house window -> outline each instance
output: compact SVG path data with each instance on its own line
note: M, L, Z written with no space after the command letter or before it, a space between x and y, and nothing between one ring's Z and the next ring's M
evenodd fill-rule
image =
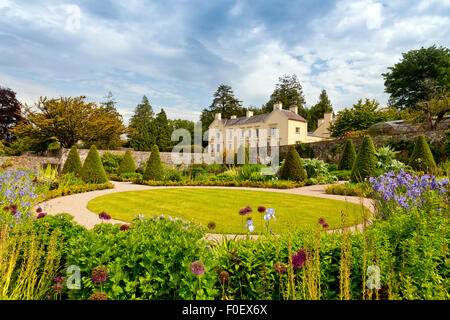
M229 144L229 150L233 149L232 148L232 144Z
M220 132L217 132L216 137L217 135L217 139L220 139Z
M280 141L277 141L277 146L280 146Z
M251 128L250 130L249 128L248 133L249 138L251 138Z
M256 137L259 137L259 129L256 129Z
M232 131L229 131L229 139L232 139Z
M276 134L276 128L270 128L270 136L274 137Z
M241 138L244 138L245 131L243 130L241 130Z
M211 144L211 153L215 152L214 151L214 144Z
M300 127L296 127L296 134L300 134Z
M220 152L220 144L217 144L217 152Z

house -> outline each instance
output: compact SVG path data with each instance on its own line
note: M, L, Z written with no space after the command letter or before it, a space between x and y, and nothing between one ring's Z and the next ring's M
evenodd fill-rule
M330 138L330 134L329 130L328 130L331 123L332 123L336 120L334 117L333 113L325 113L323 118L318 120L318 126L316 130L312 133L312 136L324 138Z
M221 113L215 114L215 119L211 124L208 131L209 153L214 154L222 153L226 150L232 150L236 152L241 144L248 145L256 148L289 145L299 143L306 143L324 140L327 137L316 136L308 133L307 128L307 120L298 114L298 106L292 106L287 110L282 109L282 104L279 102L274 104L272 112L264 114L254 115L252 111L247 111L246 116L242 117L231 116L230 119L222 119ZM325 125L318 131L325 135Z

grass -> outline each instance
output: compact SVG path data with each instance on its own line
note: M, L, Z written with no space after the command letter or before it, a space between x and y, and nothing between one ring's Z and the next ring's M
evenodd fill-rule
M325 218L331 229L340 227L341 210L353 213L349 219L350 224L357 224L362 222L361 205L341 201L276 192L214 189L184 188L171 188L167 189L122 192L110 194L98 197L90 201L87 206L89 210L97 214L104 210L115 219L129 222L138 214L143 214L147 217L163 214L167 216L178 217L188 221L192 220L205 226L210 222L215 222L216 228L210 232L217 233L232 233L236 234L245 233L244 227L247 217L252 217L255 228L254 233L265 232L266 228L262 216L257 210L258 206L275 209L276 221L270 220L270 226L275 234L286 232L291 228L317 225L319 217ZM238 214L239 209L250 205L253 209L253 213L243 217Z

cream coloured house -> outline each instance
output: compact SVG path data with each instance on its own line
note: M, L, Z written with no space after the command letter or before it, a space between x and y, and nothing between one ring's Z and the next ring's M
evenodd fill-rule
M208 134L209 147L209 152L213 154L221 153L225 150L229 151L231 150L236 151L242 143L251 147L269 147L296 144L297 143L306 143L324 140L327 138L308 134L307 127L307 120L298 114L298 106L292 106L287 110L282 109L282 104L279 102L274 104L273 111L265 114L253 115L253 111L248 111L245 117L238 118L232 115L230 119L222 119L221 114L217 113L214 120L209 127Z

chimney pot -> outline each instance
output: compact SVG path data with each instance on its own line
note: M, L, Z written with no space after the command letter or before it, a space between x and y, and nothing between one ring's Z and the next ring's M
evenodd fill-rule
M290 107L289 110L295 113L296 114L298 114L298 107L294 105Z
M253 115L253 111L251 111L247 110L246 113L246 117L249 118L247 117L252 117Z
M215 115L215 119L220 120L221 120L221 113L216 113Z
M231 115L230 119L236 119L236 115Z
M276 102L275 104L274 102L273 109L273 110L277 109L281 110L282 108L282 103L280 102Z

